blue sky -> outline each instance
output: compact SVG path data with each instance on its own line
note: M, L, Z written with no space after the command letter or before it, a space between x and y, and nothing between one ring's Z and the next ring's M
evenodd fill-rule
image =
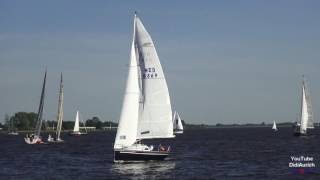
M0 116L20 111L37 111L44 71L48 67L47 93L44 112L44 118L55 119L57 110L59 74L63 72L65 88L65 120L73 120L78 108L83 119L97 116L104 120L118 121L120 113L127 72L126 66L129 60L133 14L136 10L154 40L167 80L173 106L187 122L212 124L221 123L233 123L280 122L294 121L299 111L299 106L301 75L305 74L308 81L312 99L313 109L316 121L320 115L320 70L320 35L320 2L291 0L273 1L157 1L145 1L55 1L31 0L27 1L1 0L0 8Z

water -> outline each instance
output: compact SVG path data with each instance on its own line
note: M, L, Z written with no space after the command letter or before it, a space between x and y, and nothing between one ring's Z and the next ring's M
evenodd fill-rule
M115 132L100 132L88 134L87 136L73 137L64 134L63 138L66 142L61 144L39 145L26 145L23 140L23 135L15 136L9 136L5 134L0 134L1 147L0 152L0 179L174 179L279 179L320 179L320 163L319 146L320 129L312 132L313 136L305 137L293 137L291 128L281 128L274 134L270 128L230 128L190 130L174 139L163 141L152 141L155 143L170 144L174 153L165 161L157 162L113 164L113 157L112 144L114 140ZM291 161L291 156L306 156L313 157L316 168L305 168L301 169L289 168L288 165Z

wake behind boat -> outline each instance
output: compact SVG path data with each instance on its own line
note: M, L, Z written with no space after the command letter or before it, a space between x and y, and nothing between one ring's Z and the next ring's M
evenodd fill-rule
M44 144L40 135L42 126L42 119L44 103L45 93L46 81L47 69L45 72L41 94L40 100L37 117L36 124L36 126L34 134L28 135L28 133L24 139L27 144Z
M301 103L300 116L300 120L296 122L294 129L294 135L297 136L303 136L307 135L307 129L313 129L314 127L313 120L313 116L311 102L310 96L308 92L304 77L303 75L302 88Z
M114 162L125 161L163 160L169 155L170 147L159 146L155 147L151 145L146 145L141 142L145 139L164 138L173 138L173 128L171 104L167 85L163 71L153 42L149 34L146 30L141 21L135 14L134 19L134 26L129 69L125 93L117 132L114 145Z

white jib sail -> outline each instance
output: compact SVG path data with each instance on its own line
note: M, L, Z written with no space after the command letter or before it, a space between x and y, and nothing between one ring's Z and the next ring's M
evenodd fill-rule
M177 123L176 121L177 125L177 130L181 130L182 132L183 128L182 121L178 113L177 114Z
M74 127L73 132L79 132L80 131L79 124L79 111L76 112L76 117Z
M310 98L308 94L307 96L306 86L304 81L303 80L302 92L301 109L301 113L300 128L300 132L305 133L308 127L309 128L313 128L313 121L311 105Z
M135 38L136 42L136 46L137 56L139 60L139 72L141 95L140 99L139 116L138 126L137 139L164 138L169 138L174 137L173 133L172 112L171 107L170 98L167 85L163 71L153 42L149 34L146 30L144 26L138 17L136 17L136 31L135 29L136 34Z
M133 39L131 49L131 55L130 59L129 70L127 80L125 93L122 108L118 127L114 147L114 149L117 149L125 147L130 146L136 142L137 136L138 115L139 107L139 97L140 95L138 77L138 66L136 58L135 49L135 19L134 22L134 26Z
M277 130L276 124L275 120L272 127L273 130Z

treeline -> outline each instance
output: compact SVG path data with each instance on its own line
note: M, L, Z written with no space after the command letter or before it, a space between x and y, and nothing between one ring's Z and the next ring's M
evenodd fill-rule
M37 113L31 112L18 112L11 116L10 116L6 114L5 117L4 125L0 124L0 128L2 125L2 128L6 129L25 130L34 130L34 129L36 125ZM118 124L111 121L102 122L97 116L88 119L84 122L80 122L80 127L86 126L87 127L96 127L96 129L102 129L102 127L108 127L113 126L111 127L116 127ZM56 121L50 120L43 120L43 126L42 124L43 129L51 129L51 128L56 126ZM74 121L63 121L62 128L66 130L73 129L74 125Z

